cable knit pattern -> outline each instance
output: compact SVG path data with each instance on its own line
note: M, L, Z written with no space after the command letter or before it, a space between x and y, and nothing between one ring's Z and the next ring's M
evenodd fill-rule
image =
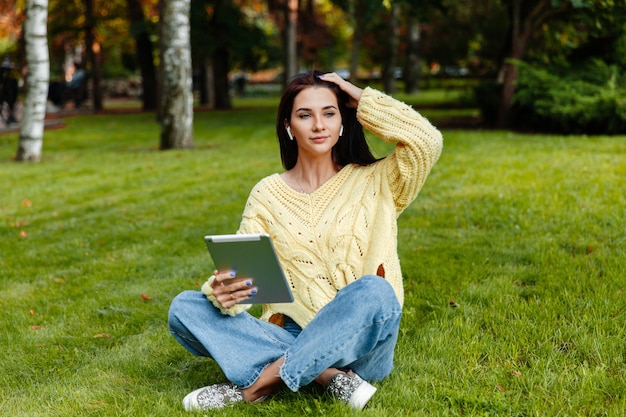
M289 187L277 173L261 180L251 191L243 215L239 233L268 233L271 237L294 293L294 303L264 305L262 318L267 320L275 313L286 314L303 327L313 318L317 311L334 298L337 291L364 275L375 274L382 276L391 283L401 304L404 298L401 271L397 251L397 217L416 197L432 167L440 156L443 140L440 132L418 113L405 104L371 88L365 88L356 115L364 127L383 140L397 143L394 154L367 167L348 165L311 194L303 194Z

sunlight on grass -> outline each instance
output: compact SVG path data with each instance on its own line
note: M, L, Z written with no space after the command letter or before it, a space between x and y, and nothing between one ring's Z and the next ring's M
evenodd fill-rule
M626 343L624 277L626 237L626 137L605 137L528 135L497 131L444 130L445 150L416 202L399 219L399 247L405 281L406 300L394 374L376 385L379 389L367 409L357 414L311 387L295 394L283 389L266 403L230 408L217 414L226 416L311 414L340 416L473 415L621 415L626 408ZM43 162L36 164L17 164L10 160L17 147L17 134L0 134L0 291L3 330L0 369L2 415L112 415L157 416L186 415L179 401L187 392L205 384L222 381L223 375L210 360L190 356L170 337L165 320L170 300L183 289L198 288L213 268L201 238L204 234L234 232L250 188L262 177L282 169L274 132L274 98L241 99L233 112L199 111L195 116L195 150L158 152L159 128L152 114L92 115L67 118L65 129L45 131ZM389 146L369 137L378 155L389 152ZM450 114L432 108L423 112L434 119Z

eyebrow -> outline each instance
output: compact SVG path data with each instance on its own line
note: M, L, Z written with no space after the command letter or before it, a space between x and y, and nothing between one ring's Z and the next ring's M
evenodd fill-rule
M339 109L335 106L333 105L329 105L322 108L322 110L334 109L337 110ZM303 107L295 110L295 112L304 111L311 111L313 110L309 108L305 108Z

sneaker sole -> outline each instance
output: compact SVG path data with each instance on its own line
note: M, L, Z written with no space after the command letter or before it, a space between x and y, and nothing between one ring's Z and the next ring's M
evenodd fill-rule
M373 396L377 389L366 381L364 381L355 391L351 397L349 403L354 409L362 410Z

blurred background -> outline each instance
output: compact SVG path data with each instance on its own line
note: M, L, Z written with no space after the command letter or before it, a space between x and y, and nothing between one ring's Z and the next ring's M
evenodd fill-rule
M389 93L417 94L432 88L465 89L458 105L473 105L480 110L482 125L575 133L624 133L626 129L625 69L626 65L626 1L622 0L419 0L183 0L189 13L194 103L214 109L231 109L233 96L276 94L289 77L307 69L333 70L353 82L373 85ZM108 99L128 99L150 112L159 108L159 79L165 75L160 54L163 36L161 22L177 0L47 0L47 32L50 61L49 111L81 107L95 111L104 108ZM0 4L0 59L2 63L2 118L5 123L16 122L13 107L18 106L28 70L24 50L25 0L3 0Z

